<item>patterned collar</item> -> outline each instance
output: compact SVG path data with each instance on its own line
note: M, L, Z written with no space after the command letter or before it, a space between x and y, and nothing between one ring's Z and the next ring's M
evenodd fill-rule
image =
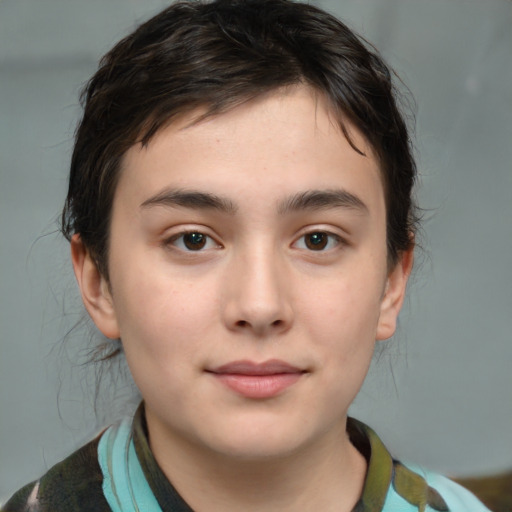
M437 511L444 512L448 511L448 507L442 498L433 488L429 487L424 478L393 459L375 432L360 421L348 417L347 426L347 432L352 443L367 460L367 473L362 495L352 512L382 512L386 499L391 488L400 496L418 510L422 511L428 506ZM137 410L133 423L133 438L136 454L151 489L163 512L193 512L162 472L151 452L148 441L148 433L143 402Z

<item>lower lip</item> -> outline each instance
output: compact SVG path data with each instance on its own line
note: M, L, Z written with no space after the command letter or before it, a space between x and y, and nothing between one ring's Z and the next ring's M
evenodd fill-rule
M298 372L296 373L288 373L264 375L228 374L214 374L219 381L226 386L237 393L245 397L255 399L260 399L271 398L278 395L298 381L304 374Z

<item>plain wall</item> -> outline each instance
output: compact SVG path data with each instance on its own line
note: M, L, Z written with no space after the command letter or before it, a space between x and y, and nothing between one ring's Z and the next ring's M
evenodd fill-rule
M328 0L316 3L337 14L379 48L413 92L417 105L417 146L420 177L419 199L425 218L417 269L395 338L385 343L351 412L374 427L397 457L457 475L488 473L512 467L512 269L512 2L505 0ZM95 373L80 366L90 345L90 329L76 329L65 336L84 315L69 262L67 243L54 231L64 197L74 127L79 114L78 95L81 86L94 71L99 57L138 23L159 10L167 2L124 0L0 0L0 500L33 478L92 436L102 423L122 413L132 388L122 382L111 406L106 407L100 396L98 417L93 413Z

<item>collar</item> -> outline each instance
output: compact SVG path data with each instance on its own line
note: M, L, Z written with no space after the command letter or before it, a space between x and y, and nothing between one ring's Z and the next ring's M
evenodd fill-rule
M367 461L367 473L361 497L352 512L384 512L386 501L390 494L396 494L413 507L409 509L423 511L428 504L435 511L445 512L449 510L446 504L439 494L427 484L424 478L392 458L390 454L375 432L365 424L352 418L347 419L347 430L350 440ZM136 454L145 477L159 505L163 512L193 512L168 480L158 465L149 447L147 425L144 410L144 403L141 403L136 412L132 426L133 441Z

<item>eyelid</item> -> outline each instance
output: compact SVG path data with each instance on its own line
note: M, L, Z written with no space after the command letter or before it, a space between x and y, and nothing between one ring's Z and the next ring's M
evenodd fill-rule
M324 226L309 226L309 227L302 229L296 238L292 245L292 247L307 251L311 253L325 253L330 252L342 246L348 245L346 238L339 234L335 232L331 229ZM316 251L307 247L297 247L298 242L308 235L311 235L316 233L321 233L327 235L331 240L334 239L336 243L334 247L320 249Z
M165 237L162 242L163 246L168 248L170 247L184 253L200 253L209 250L222 248L222 246L214 236L208 233L208 229L201 227L196 227L193 226L185 228L180 228L179 231L175 232L170 235ZM185 247L179 247L175 242L190 234L194 234L195 232L206 237L208 247L202 247L197 250L192 250ZM210 246L213 241L214 247Z
M312 248L307 246L306 242L304 242L303 247L299 246L299 242L309 235L316 233L314 232L312 233L307 233L301 236L295 243L295 247L299 249L304 250L311 252L319 252L317 253L327 252L334 249L340 245L341 241L339 237L335 235L328 233L322 233L330 239L327 243L326 247L320 247L316 250ZM333 238L335 244L333 248L332 242ZM331 244L331 246L328 245Z

